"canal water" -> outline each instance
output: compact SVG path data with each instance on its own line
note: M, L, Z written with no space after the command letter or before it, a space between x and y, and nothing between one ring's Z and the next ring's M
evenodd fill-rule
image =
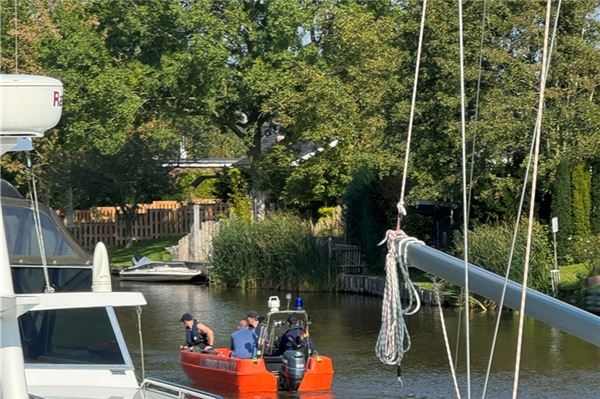
M312 398L450 398L455 397L443 340L439 313L436 308L425 307L417 314L406 319L413 345L402 361L402 387L397 381L395 368L381 364L373 353L380 325L381 298L341 294L305 293L303 297L305 307L312 319L311 336L318 352L333 359L335 371L333 392L322 395L300 395L301 399ZM127 282L116 280L112 284L115 291L141 291L149 304L142 309L142 326L146 376L190 385L178 362L178 349L185 339L179 318L185 311L214 329L216 336L216 346L229 346L229 337L248 310L255 310L262 314L266 313L268 296L276 294L283 300L285 293L257 292L217 289L196 285ZM529 318L525 328L519 394L519 398L600 398L600 349ZM501 324L493 370L488 387L488 398L507 398L511 397L518 319L517 313L507 312ZM495 320L495 312L479 313L471 316L471 341L472 397L480 397ZM121 326L138 372L141 370L139 336L135 309L117 311ZM456 309L445 309L444 313L451 343L455 346L459 313ZM464 343L458 361L458 374L462 397L466 397ZM280 395L280 398L298 397L294 395Z

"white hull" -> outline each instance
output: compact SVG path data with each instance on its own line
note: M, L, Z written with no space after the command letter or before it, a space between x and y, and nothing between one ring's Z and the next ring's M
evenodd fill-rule
M174 273L170 274L166 273L120 273L121 280L134 281L161 282L182 282L189 281L193 279L202 275L202 272L195 272L191 273L184 273L178 274Z

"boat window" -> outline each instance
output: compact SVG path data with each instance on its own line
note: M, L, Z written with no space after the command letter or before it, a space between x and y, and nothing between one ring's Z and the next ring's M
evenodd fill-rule
M48 267L49 278L52 286L56 292L85 292L91 290L92 280L92 270L89 268L77 268L73 267L65 268L58 268ZM44 293L46 285L42 267L36 266L34 267L15 267L11 268L14 291L18 294L27 293Z
M69 309L33 312L28 312L18 318L25 363L48 364L102 364L121 365L125 363L107 312L106 308L86 308L82 309Z
M8 249L10 256L40 257L40 250L36 232L33 221L34 222L32 209L20 207L2 206ZM46 256L50 257L55 256L75 256L75 252L65 239L60 231L47 214L40 212L42 230L42 234Z

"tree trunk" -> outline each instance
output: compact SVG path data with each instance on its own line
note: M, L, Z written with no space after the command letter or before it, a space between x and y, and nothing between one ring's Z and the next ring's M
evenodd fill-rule
M137 204L131 206L126 204L124 205L120 205L119 207L123 216L125 224L125 230L124 232L126 245L125 246L128 250L132 246L136 238L133 235L133 225L135 220L137 208L138 208Z

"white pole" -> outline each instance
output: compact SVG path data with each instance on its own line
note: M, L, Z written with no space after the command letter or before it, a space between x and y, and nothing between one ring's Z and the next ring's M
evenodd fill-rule
M554 270L551 271L551 277L552 285L554 296L556 296L558 291L558 284L560 280L559 270L558 266L557 257L557 240L556 238L558 230L558 217L553 217L552 220L553 245L554 247Z
M5 232L2 212L0 211L0 298L3 303L10 304L0 317L0 381L1 387L0 394L2 399L28 399L27 386L24 368L24 361L19 331L17 315L16 298L14 292Z

